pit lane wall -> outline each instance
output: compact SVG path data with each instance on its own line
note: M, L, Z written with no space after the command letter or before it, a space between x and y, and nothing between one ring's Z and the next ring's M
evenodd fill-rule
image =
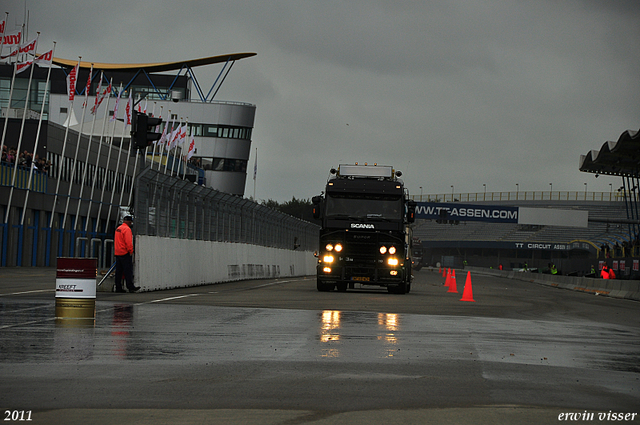
M482 274L520 280L552 287L612 297L640 301L640 281L636 280L622 280L614 279L610 280L606 279L572 276L567 276L515 271L500 270L475 267L468 267L464 270L470 270Z
M149 291L194 286L250 279L279 278L311 275L315 275L316 260L312 252L267 247L250 244L195 240L136 235L135 245L136 249L134 268L135 284L141 287L141 291Z

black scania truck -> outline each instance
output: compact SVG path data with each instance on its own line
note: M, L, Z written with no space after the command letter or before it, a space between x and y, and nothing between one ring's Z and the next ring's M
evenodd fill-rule
M416 203L408 199L408 194L400 177L402 173L390 166L356 165L341 164L337 170L332 169L324 195L313 197L314 217L321 220L321 226L317 268L317 291L330 291L336 288L339 292L365 285L386 286L389 293L409 293L411 283L411 253L412 237L409 225L414 221Z

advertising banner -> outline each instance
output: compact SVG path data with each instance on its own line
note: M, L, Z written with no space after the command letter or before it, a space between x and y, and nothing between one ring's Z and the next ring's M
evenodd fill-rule
M423 219L442 220L465 221L479 221L499 223L518 223L518 207L496 206L448 203L418 202L416 209L416 219Z

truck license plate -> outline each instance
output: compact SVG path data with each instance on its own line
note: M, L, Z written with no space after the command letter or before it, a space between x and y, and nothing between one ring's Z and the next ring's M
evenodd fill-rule
M370 281L370 277L365 277L355 276L357 277L352 277L352 280L355 281Z

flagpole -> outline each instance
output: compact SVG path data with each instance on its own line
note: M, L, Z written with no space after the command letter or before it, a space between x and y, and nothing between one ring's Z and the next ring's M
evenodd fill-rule
M154 141L153 144L154 145L153 148L151 162L151 169L155 160L156 148L157 148L159 141ZM161 110L159 118L162 119L162 114L163 106L161 106ZM156 102L154 102L154 112L155 110Z
M57 174L58 174L55 193L51 211L51 215L49 224L49 228L52 228L58 196L62 173L64 166L65 159L64 155L66 150L68 134L71 123L71 116L73 116L73 111L76 87L74 83L72 88L69 83L68 87L69 93L68 93L70 105L69 106L69 111L67 119L67 124L63 140L63 144L59 162L57 165ZM71 72L75 69L76 70L75 75L77 81L77 71L79 71L79 65L82 57L79 57L78 63L75 68L73 68Z
M3 24L2 30L2 34L0 37L0 55L1 57L2 53L4 46L4 36L6 32L7 22L9 13L7 12L5 12L5 18ZM0 151L1 153L1 149L0 147Z
M111 95L112 79L111 77L108 87L107 87L105 96L107 96L107 100L103 120L103 124L98 144L98 150L96 160L96 165L94 171L94 175L92 181L91 188L91 192L89 198L89 206L87 216L87 220L85 221L84 232L86 232L90 213L96 186L101 152L108 115L109 107L109 100ZM95 112L96 117L99 106L102 99L100 99L97 106ZM95 229L98 229L99 216L97 216ZM100 94L101 98L103 96L101 92ZM105 169L106 172L106 166Z
M14 164L14 169L12 177L12 181L10 191L5 217L5 223L8 223L9 215L11 209L12 197L14 192L17 175L19 159L24 131L24 129L28 107L33 71L35 65L32 63L29 77L24 109L18 141L18 146L16 152L16 156ZM34 53L37 52L37 45L40 33L41 32L37 32L36 43L34 49ZM23 215L25 213L23 209Z
M164 156L165 156L164 151L166 151L166 147L167 139L168 136L167 131L168 131L170 126L168 125L170 124L169 120L171 117L171 110L168 110L167 119L166 123L163 130L163 135L164 137L161 136L159 143L158 153L160 157L158 163L158 171L160 171L161 167L161 163ZM165 163L166 165L166 160Z
M115 134L115 130L117 121L117 111L119 104L119 99L116 100L116 104L114 107L113 124L111 134L107 142L109 146L109 150L106 163L105 170L105 174L102 185L102 189L100 199L97 217L97 222L96 229L98 228L99 220L103 203L104 198L104 194L108 177L108 172L110 164L111 154L113 150L113 142ZM118 94L118 98L119 98L122 90L122 83L120 83ZM114 174L114 180L117 173L117 165L116 167L116 171ZM105 234L107 230L105 227ZM111 208L109 208L110 213Z
M131 156L131 149L134 142L130 136L128 150L123 179L119 202L119 207L121 207L123 199L126 182L128 168ZM132 117L135 112L132 106L131 111ZM133 184L130 190L131 192L133 189ZM123 139L124 137L124 130L123 132ZM121 143L124 142L122 138ZM131 93L130 99L133 94ZM126 124L125 127L126 130ZM137 154L136 157L137 160Z
M100 94L103 75L103 71L101 71L100 78L97 89L96 98L94 102L94 108L89 112L93 117L87 145L82 177L80 184L80 189L76 212L76 221L73 229L82 228L77 225L79 224L80 210L82 204L84 189L86 185L86 178L89 165L89 160L95 127L96 118L97 114L98 98ZM89 218L90 202L86 220L85 223L88 222ZM88 96L87 98L87 108L88 106ZM86 231L86 224L85 229Z
M107 227L109 223L111 212L113 208L114 197L116 188L118 171L120 167L120 163L122 151L122 145L124 141L125 132L128 125L128 119L126 110L130 105L130 108L133 109L133 102L130 102L132 94L131 92L125 108L125 112L123 122L123 128L120 139L119 148L116 164L115 172L114 181L111 191L111 195L108 214L107 219L105 226L105 234L107 231ZM126 173L123 177L123 186L126 179ZM128 112L133 114L132 110Z
M190 134L190 130L188 126L188 117L186 118L185 127L185 138L180 137L180 154L181 162L184 158L183 175L182 179L184 180L186 173L187 164L186 159L186 154L184 149L184 145L187 139L186 130L189 129ZM178 171L177 176L179 176L179 172Z
M257 160L258 156L257 151L257 146L255 150L256 153L254 163L253 185L254 187L253 194L253 198L254 202L257 202L256 197L256 187L257 167Z
M82 118L79 129L78 134L72 169L66 202L62 225L62 229L66 228L65 227L67 214L71 196L77 164L77 158L79 150L84 123L86 111L88 104L88 93L90 86L90 82L92 78L93 68L93 64L91 64L90 72L85 90L85 101L83 105L83 109ZM76 221L79 219L76 217ZM81 185L83 183L81 180Z
M34 160L39 144L39 138L41 130L42 122L47 95L48 87L50 79L51 70L53 66L53 63L51 63L48 70L47 77L45 85L45 91L43 97L39 120L35 141L35 145L33 150ZM23 206L23 212L21 221L20 226L24 225L25 212L27 207L27 204L31 190L32 179L33 175L34 168L33 165L30 169L29 177L27 186L27 190ZM56 42L54 40L53 44L53 48L51 52L51 58L53 58L55 53ZM34 62L31 66L35 66L35 57Z
M184 151L185 150L181 148L181 154L184 159L184 164L183 175L182 179L184 180L186 176L187 163L187 159L186 157L188 153L188 150L185 154ZM189 128L189 135L186 140L188 140L191 134L191 128Z
M0 155L3 150L9 116L11 105L13 90L15 83L15 77L17 69L17 62L14 65L14 71L11 83L8 102L7 109L7 115L5 118L4 126L2 136L0 143Z
M172 133L168 134L169 140L168 138L166 147L167 155L167 159L164 163L164 173L167 174L167 167L169 163L169 155L171 152L171 144L173 141L173 125L176 123L172 121L171 124L171 132Z

